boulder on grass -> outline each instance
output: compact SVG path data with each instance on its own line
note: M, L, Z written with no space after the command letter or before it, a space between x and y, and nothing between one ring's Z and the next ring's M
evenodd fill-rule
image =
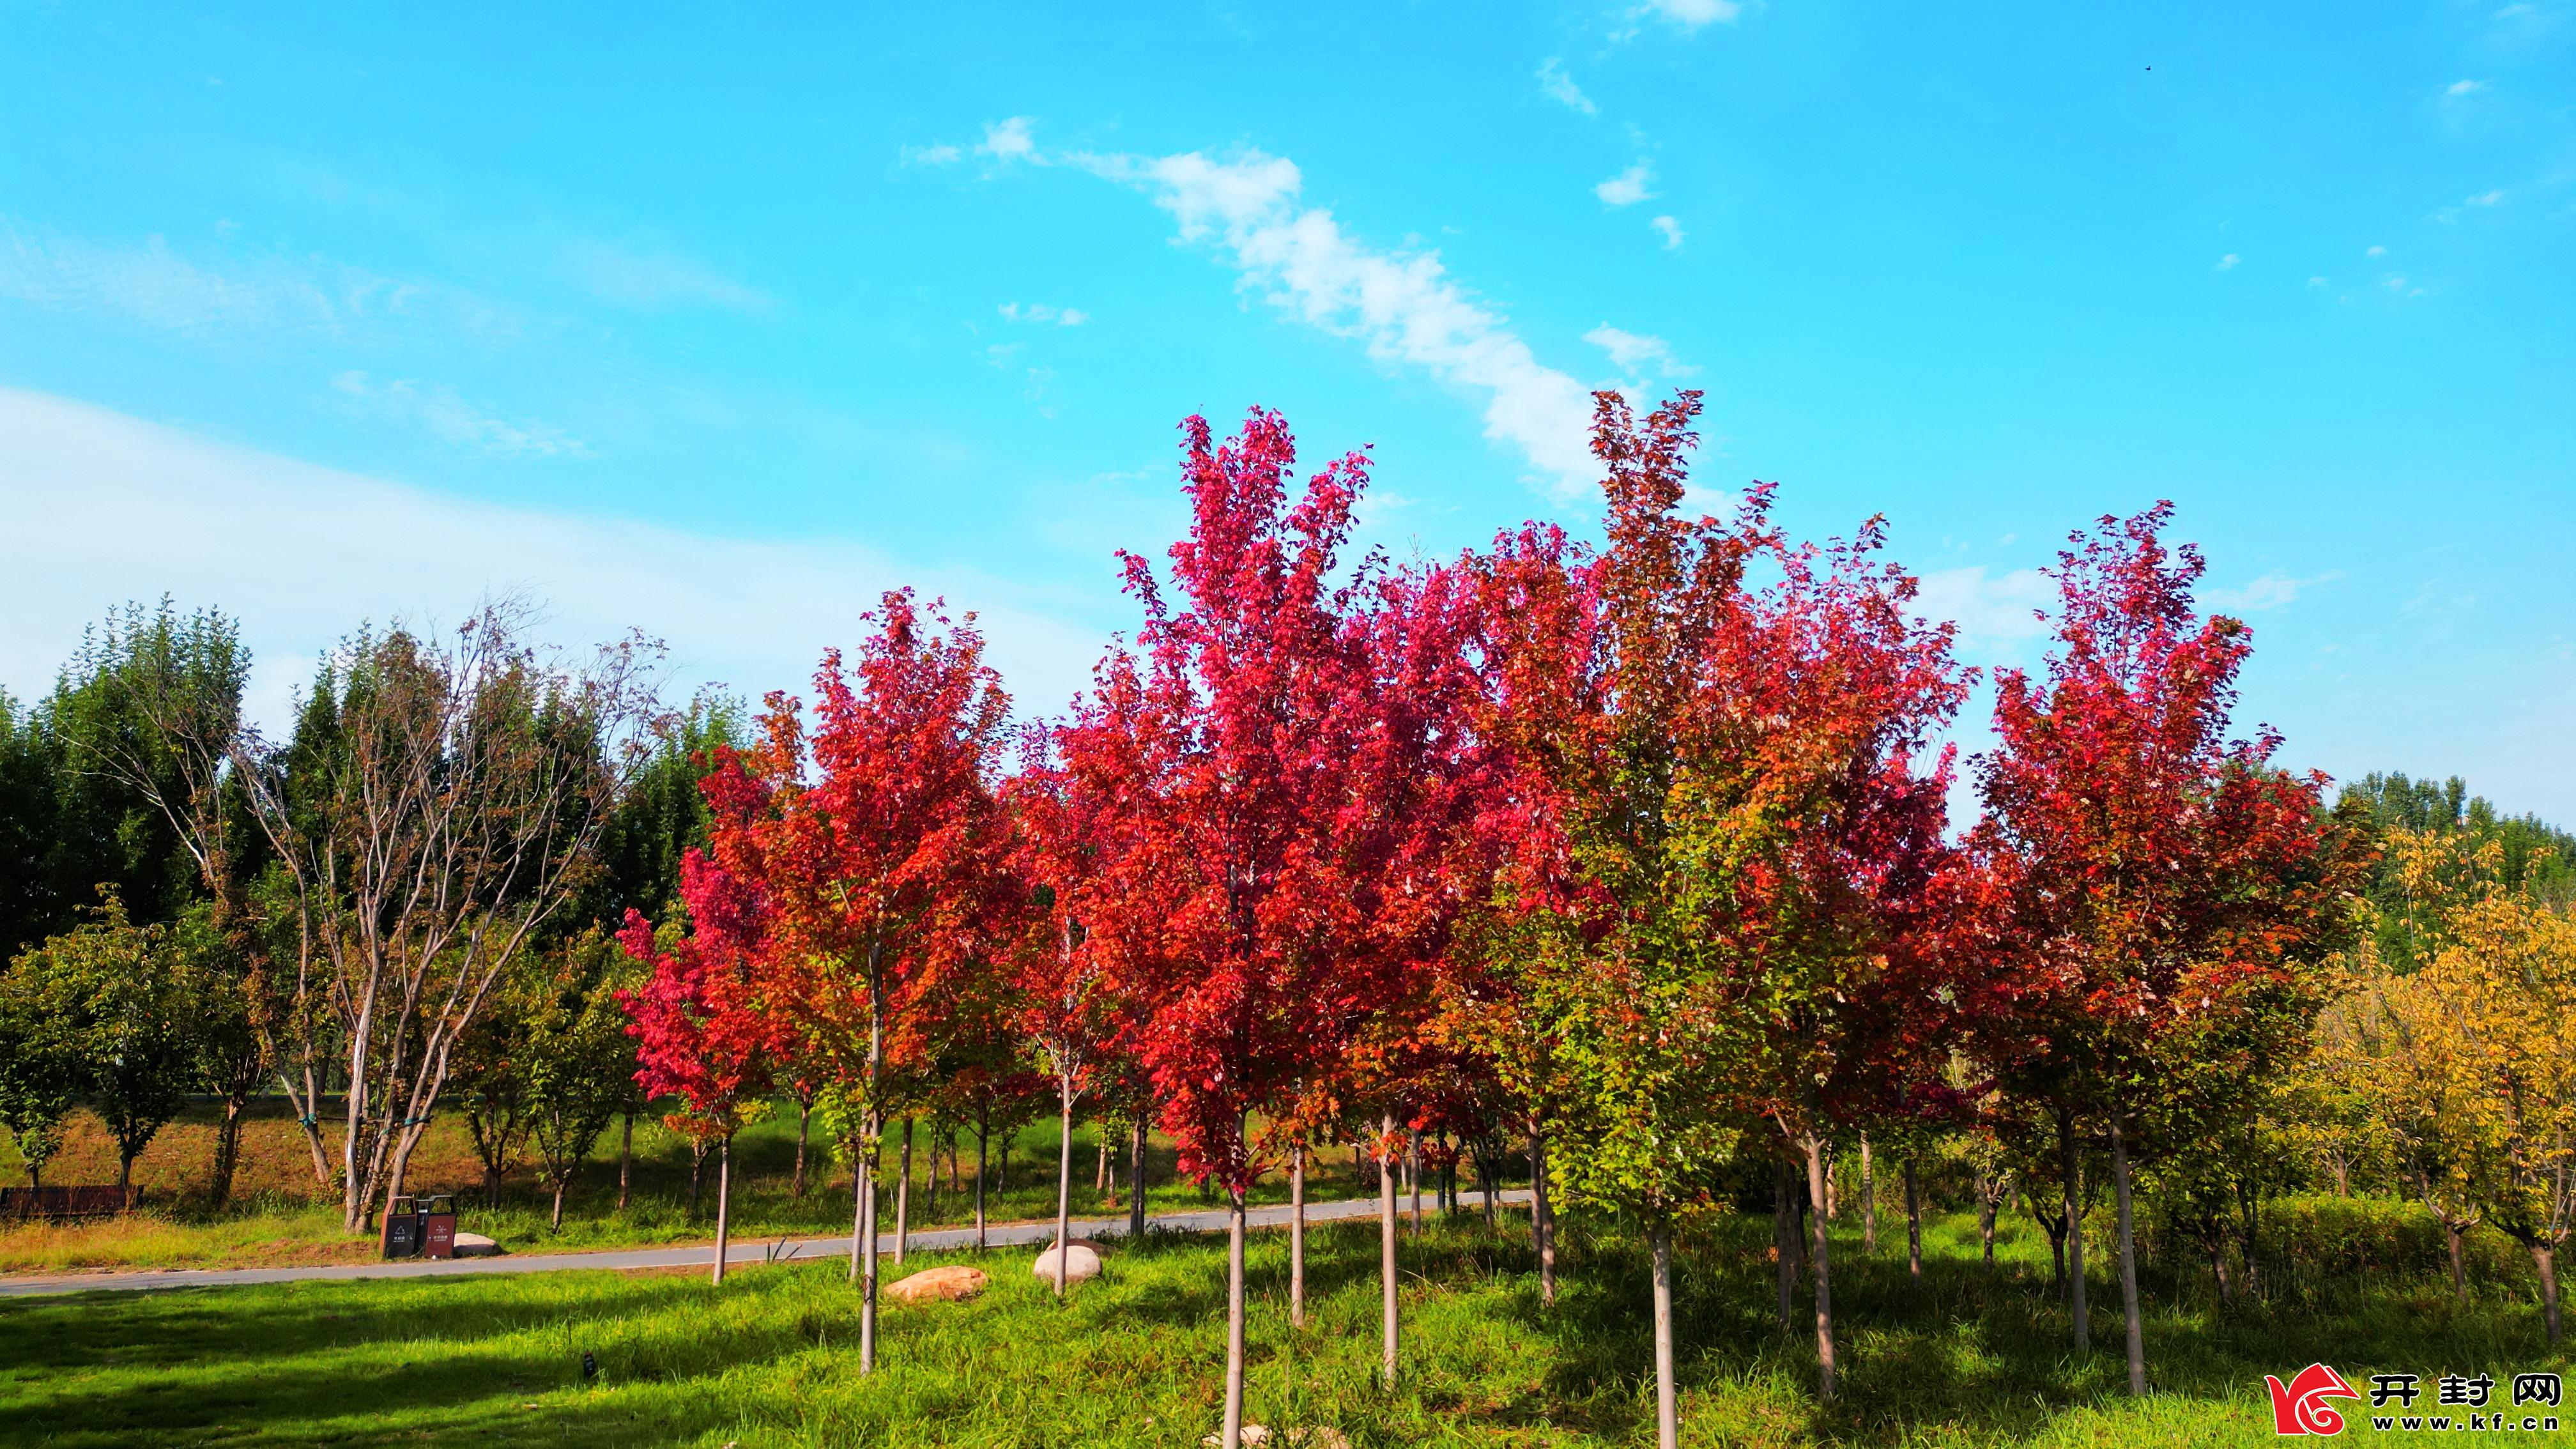
M1102 1266L1101 1256L1092 1244L1077 1239L1066 1248L1051 1247L1037 1255L1033 1270L1036 1277L1050 1284L1056 1280L1058 1253L1064 1254L1064 1274L1068 1284L1098 1277Z
M884 1289L886 1296L897 1302L961 1301L973 1298L982 1292L989 1280L984 1272L971 1266L953 1265L928 1269L903 1278Z
M459 1231L454 1234L453 1255L459 1258L499 1255L500 1250L495 1241L488 1236L470 1232Z

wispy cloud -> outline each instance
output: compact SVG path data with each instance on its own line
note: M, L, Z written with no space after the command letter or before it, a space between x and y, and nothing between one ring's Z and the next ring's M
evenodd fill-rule
M1292 161L1249 150L1220 159L1196 151L1166 156L1069 154L1058 159L1144 192L1176 219L1181 242L1217 246L1239 273L1246 289L1309 325L1359 341L1382 363L1418 368L1445 383L1484 397L1484 434L1521 452L1543 484L1569 500L1586 497L1598 475L1588 454L1589 391L1572 376L1543 365L1500 312L1477 299L1447 273L1435 251L1378 249L1348 233L1329 210L1300 205L1301 173Z
M2374 259L2386 256L2387 248L2383 245L2372 245L2365 250L2365 257Z
M580 241L567 248L567 260L586 290L606 301L646 309L700 304L749 314L769 310L773 300L759 290L718 273L702 263L669 252L636 250L601 241Z
M1584 334L1584 340L1602 349L1620 370L1633 373L1649 366L1667 378L1688 376L1697 372L1699 368L1681 363L1665 340L1655 336L1631 333L1605 323Z
M395 278L317 258L212 256L192 259L156 235L140 245L107 245L25 230L0 218L0 295L61 310L106 313L149 327L202 340L236 342L331 341L387 330L426 330L490 341L516 335L523 325L515 314L453 287Z
M1077 308L1060 308L1049 304L1035 303L1025 305L1014 302L1001 304L996 310L1005 321L1067 327L1081 326L1090 319L1090 314Z
M1740 14L1743 6L1735 0L1647 0L1630 13L1636 17L1655 16L1674 24L1687 31L1695 31L1711 23L1732 23Z
M962 153L956 145L942 143L926 146L904 146L899 153L904 164L940 166L954 164L962 158Z
M1684 244L1685 232L1676 219L1669 215L1660 215L1653 218L1650 224L1662 237L1667 250L1677 250Z
M1923 618L1958 624L1963 646L1975 654L2014 655L2022 643L2042 636L2047 628L2037 613L2057 602L2057 584L2038 569L2018 569L1991 575L1985 565L1931 571L1921 576L1916 606Z
M983 141L975 148L980 153L1004 162L1021 159L1036 159L1036 147L1033 137L1034 121L1030 117L1016 116L986 125Z
M1557 57L1548 57L1536 73L1542 94L1586 116L1598 115L1598 107L1578 86Z
M595 457L581 439L551 425L533 421L504 419L477 407L446 386L407 379L375 380L363 371L347 371L334 378L334 388L374 413L419 425L447 443L504 458Z
M2238 614L2267 611L2289 605L2308 589L2343 577L2339 571L2328 572L2304 578L2270 572L2236 586L2207 587L2201 590L2201 602L2212 609Z
M627 520L469 500L212 441L55 396L0 389L0 576L12 581L10 628L0 631L0 683L21 694L42 691L87 624L115 602L173 592L186 604L217 604L240 619L256 658L250 701L263 728L291 727L291 691L310 680L312 659L363 618L458 619L486 594L523 590L546 604L548 632L568 646L614 638L635 627L670 642L676 688L719 680L754 698L773 686L800 690L827 645L852 643L881 590L906 582L978 613L994 658L1026 711L1051 711L1083 684L1104 637L1078 621L1083 603L968 570L927 568L849 539L715 537Z
M2222 256L2215 265L2214 269L2222 272L2232 270L2240 264L2241 259L2238 254L2229 253Z
M1641 158L1626 170L1596 185L1595 194L1604 203L1612 207L1626 207L1655 196L1652 189L1653 171L1650 161Z
M2488 82L2472 79L2461 79L2447 86L2444 91L2445 99L2458 100L2482 92L2488 88Z

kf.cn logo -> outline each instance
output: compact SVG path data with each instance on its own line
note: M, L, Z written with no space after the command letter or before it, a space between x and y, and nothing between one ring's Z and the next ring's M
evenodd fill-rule
M2320 1362L2310 1365L2285 1386L2278 1377L2267 1375L2277 1435L2313 1435L2338 1435L2345 1426L2343 1414L2323 1401L2330 1397L2363 1398L2337 1371Z

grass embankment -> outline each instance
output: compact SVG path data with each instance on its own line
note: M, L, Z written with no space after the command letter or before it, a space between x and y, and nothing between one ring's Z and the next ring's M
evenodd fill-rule
M147 1208L124 1218L60 1225L0 1225L0 1273L226 1266L280 1266L364 1261L376 1255L374 1241L344 1235L337 1202L321 1200L304 1137L279 1102L269 1101L246 1129L236 1202L222 1213L205 1210L201 1194L216 1131L212 1109L200 1106L162 1131L136 1167ZM486 1234L510 1252L575 1251L706 1241L713 1237L715 1166L708 1161L698 1211L688 1209L689 1153L681 1141L647 1118L636 1129L633 1189L627 1209L616 1209L618 1129L612 1127L568 1195L562 1229L549 1227L549 1198L522 1170L505 1181L499 1206L491 1206L461 1118L442 1113L415 1158L411 1189L459 1194L461 1228ZM809 1147L809 1190L800 1198L791 1192L797 1123L791 1108L754 1124L735 1141L732 1229L736 1239L847 1234L852 1219L847 1166L834 1161L818 1129ZM996 1180L986 1194L990 1222L1052 1218L1058 1127L1050 1117L1020 1130L1003 1177L1000 1141L989 1149ZM927 1129L917 1133L912 1221L917 1228L971 1224L974 1145L970 1134L959 1143L965 1179L952 1181L944 1158L933 1187ZM113 1144L95 1117L75 1114L63 1150L47 1169L49 1183L112 1183L117 1176ZM1219 1205L1178 1178L1170 1146L1158 1138L1149 1152L1149 1211L1184 1211ZM1077 1121L1073 1210L1079 1216L1124 1212L1124 1197L1094 1190L1098 1127ZM1375 1178L1360 1179L1346 1150L1319 1156L1309 1194L1323 1200L1375 1191ZM0 1141L0 1182L24 1181L15 1153ZM1285 1201L1285 1187L1276 1180L1262 1184L1255 1201ZM888 1142L884 1170L894 1172L900 1147Z
M1223 1357L1223 1253L1214 1239L1158 1239L1112 1257L1110 1275L1057 1306L1021 1251L988 1255L995 1285L979 1302L887 1308L879 1374L856 1375L856 1298L834 1264L750 1268L715 1290L696 1277L571 1273L0 1301L0 1442L49 1446L439 1442L740 1445L1187 1446L1216 1427ZM2537 1314L2517 1284L2498 1283L2456 1308L2434 1262L2280 1284L2274 1306L2218 1312L2197 1283L2155 1283L2147 1336L2157 1394L2132 1402L2123 1391L2115 1288L2096 1278L2095 1353L2078 1360L2046 1283L2046 1243L2027 1229L2007 1233L2002 1271L1980 1272L1967 1218L1936 1221L1924 1284L1909 1284L1900 1242L1867 1259L1842 1231L1833 1288L1844 1326L1844 1394L1829 1409L1814 1402L1810 1338L1776 1327L1765 1221L1728 1217L1685 1235L1677 1279L1684 1443L1696 1445L2230 1445L2274 1442L2263 1379L2323 1358L2360 1383L2373 1371L2492 1374L2568 1366L2543 1350ZM1636 1445L1652 1442L1645 1263L1629 1238L1570 1231L1563 1301L1542 1311L1525 1241L1468 1217L1405 1244L1406 1371L1395 1393L1376 1386L1375 1236L1365 1224L1318 1232L1311 1261L1312 1324L1300 1334L1284 1322L1285 1240L1269 1232L1253 1238L1251 1418L1339 1428L1354 1445ZM601 1365L596 1383L579 1380L585 1350ZM920 1254L913 1267L973 1257ZM2376 1440L2364 1415L2347 1432Z

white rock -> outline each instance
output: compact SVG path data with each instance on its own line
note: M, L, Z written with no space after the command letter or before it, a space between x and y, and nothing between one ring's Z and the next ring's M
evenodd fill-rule
M1077 1240L1063 1251L1065 1255L1064 1273L1068 1284L1096 1278L1101 1271L1101 1258L1090 1244ZM1056 1278L1059 1249L1052 1246L1037 1256L1033 1269L1034 1275L1052 1285Z
M453 1253L458 1258L499 1255L500 1250L494 1240L484 1235L459 1230L454 1236Z

